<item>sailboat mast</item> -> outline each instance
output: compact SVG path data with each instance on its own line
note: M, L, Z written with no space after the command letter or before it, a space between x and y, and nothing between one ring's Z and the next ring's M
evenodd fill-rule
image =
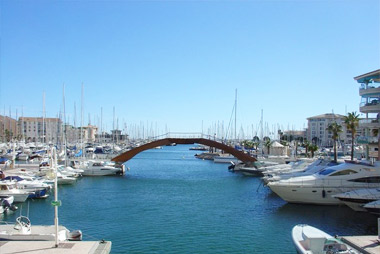
M81 142L82 156L83 158L83 152L84 154L83 147L83 93L84 87L83 89L83 84L82 82L81 93L81 121L80 134Z
M45 92L43 92L43 108L42 123L42 142L44 145L45 141Z
M115 137L116 133L115 135L115 105L113 108L113 131L112 140L113 138L112 142L113 144L113 148L114 150Z
M65 86L63 83L63 134L64 150L63 148L65 155L65 167L67 167L67 145L66 128L66 123L65 106Z
M236 143L237 139L236 133L237 117L237 89L235 89L235 123L234 123L235 125L234 130L235 128L234 133L234 138Z
M101 139L100 143L103 143L103 109L101 106L101 115L100 130L100 139L101 137L100 141Z

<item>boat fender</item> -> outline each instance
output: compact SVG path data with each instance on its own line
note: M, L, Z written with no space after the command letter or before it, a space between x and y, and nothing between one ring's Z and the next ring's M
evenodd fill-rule
M326 197L326 193L325 190L322 190L322 197L325 198Z

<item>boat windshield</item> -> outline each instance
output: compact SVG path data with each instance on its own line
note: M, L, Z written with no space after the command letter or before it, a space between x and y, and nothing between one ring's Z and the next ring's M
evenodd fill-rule
M329 175L331 173L335 172L336 170L330 168L326 168L328 169L325 169L319 172L320 175Z

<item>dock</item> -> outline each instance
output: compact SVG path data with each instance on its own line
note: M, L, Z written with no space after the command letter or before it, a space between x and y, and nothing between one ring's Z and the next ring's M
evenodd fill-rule
M366 254L379 254L380 252L380 240L377 235L367 235L363 236L342 236L341 239L343 242L347 244L360 251L361 253Z
M110 241L90 241L60 242L56 249L54 241L0 241L0 253L3 254L28 253L39 254L98 254L106 254L110 253L112 244Z

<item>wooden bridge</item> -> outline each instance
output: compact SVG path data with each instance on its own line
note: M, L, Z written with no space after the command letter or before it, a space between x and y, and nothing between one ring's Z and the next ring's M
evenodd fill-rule
M238 159L244 162L253 162L257 160L248 154L245 153L223 143L218 141L214 137L214 141L210 138L212 137L208 135L192 133L190 136L187 132L188 137L184 138L184 133L169 133L158 137L166 136L160 139L156 139L150 142L132 149L117 156L112 159L112 161L122 163L129 160L139 153L149 149L152 149L159 146L163 146L173 144L200 144L216 148L221 150L225 153L228 153L234 156Z

